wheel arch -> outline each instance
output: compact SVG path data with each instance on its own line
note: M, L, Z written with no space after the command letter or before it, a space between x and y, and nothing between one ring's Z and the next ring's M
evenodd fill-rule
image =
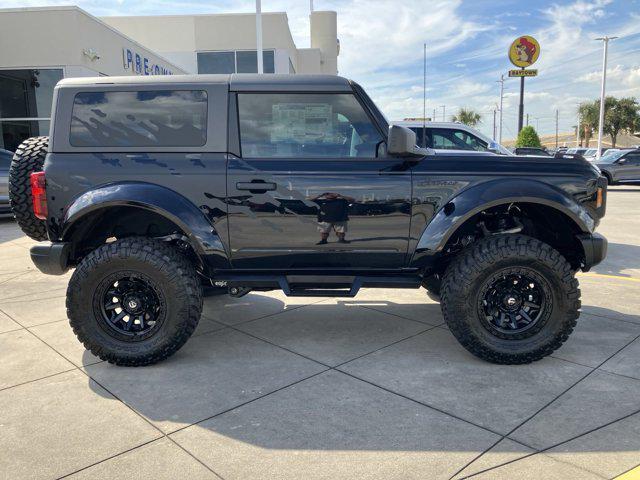
M515 181L496 180L465 190L445 204L425 227L418 241L410 262L410 266L419 267L430 263L443 252L453 239L463 231L484 212L511 205L533 207L541 211L550 213L563 222L573 234L588 233L592 232L596 223L579 204L565 193L553 186L536 180L519 179Z
M146 227L152 224L158 226L157 231L159 235L167 233L170 225L179 230L195 254L202 260L204 256L218 257L224 266L228 263L228 256L220 237L203 212L187 199L174 191L162 186L141 182L122 182L97 187L78 196L65 210L59 230L62 241L77 245L81 244L88 234L99 236L106 233L114 220L119 213L138 224L130 226L138 235L145 226L137 222L147 222Z

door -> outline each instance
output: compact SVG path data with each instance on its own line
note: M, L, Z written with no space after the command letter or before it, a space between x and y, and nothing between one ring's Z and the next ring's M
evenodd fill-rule
M240 93L237 97L241 158L233 156L228 160L227 193L230 243L234 268L321 269L342 269L365 268L395 269L403 266L408 243L411 201L411 173L402 160L385 155L385 138L355 95L351 93Z
M626 162L618 167L618 179L622 181L640 181L640 153L632 152L634 153L629 153L623 157Z

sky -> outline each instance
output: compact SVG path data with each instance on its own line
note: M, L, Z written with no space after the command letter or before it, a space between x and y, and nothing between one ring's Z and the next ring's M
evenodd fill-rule
M406 117L421 117L423 108L423 44L427 43L427 116L432 116L435 107L438 121L443 119L443 104L447 121L461 107L472 108L482 115L480 130L491 136L493 128L493 112L499 101L499 77L504 74L503 140L514 138L517 131L519 80L507 77L508 70L513 68L507 57L509 44L520 35L533 35L541 45L540 57L532 68L538 68L538 76L525 81L525 113L529 113L529 121L542 135L555 133L555 110L559 110L559 132L571 132L577 121L577 106L580 102L599 98L602 66L602 42L593 39L604 35L620 37L609 44L607 95L640 97L640 0L314 0L315 10L335 10L338 15L338 35L341 46L338 62L339 74L359 82L390 120L401 120ZM255 10L255 0L71 0L64 1L31 0L0 0L0 7L17 7L76 4L95 16L251 12ZM309 47L309 0L262 0L262 11L286 12L297 47Z

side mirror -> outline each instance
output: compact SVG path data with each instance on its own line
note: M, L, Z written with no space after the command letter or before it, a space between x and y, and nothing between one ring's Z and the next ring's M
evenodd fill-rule
M408 128L396 125L389 126L389 128L387 153L390 155L404 157L422 157L428 155L429 151L416 145L416 134Z
M626 163L626 159L625 158L621 158L615 163L622 164Z

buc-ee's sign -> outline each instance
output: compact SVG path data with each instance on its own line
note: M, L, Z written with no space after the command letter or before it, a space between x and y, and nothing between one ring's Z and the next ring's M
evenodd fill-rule
M152 63L149 59L132 50L127 48L123 48L123 65L125 70L130 70L139 75L173 75L172 71L160 65Z

